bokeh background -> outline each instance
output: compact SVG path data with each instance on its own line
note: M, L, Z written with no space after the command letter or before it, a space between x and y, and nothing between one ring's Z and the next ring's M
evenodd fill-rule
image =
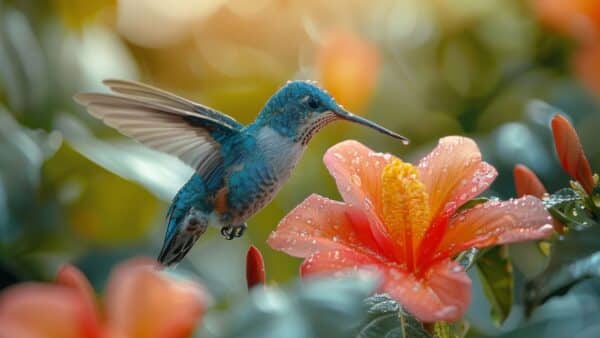
M321 162L326 148L344 139L354 138L377 150L413 160L433 147L439 137L457 133L477 139L485 158L501 172L489 195L513 197L512 168L518 162L533 168L551 192L565 185L567 178L559 169L550 138L549 119L560 108L576 126L594 169L600 168L600 108L600 2L580 0L386 0L376 1L342 0L319 1L311 0L90 0L0 1L0 288L22 280L51 279L58 265L73 261L100 290L111 266L128 256L158 254L164 230L164 216L171 198L192 172L177 159L151 151L125 138L88 115L71 97L78 91L103 90L101 79L118 78L143 81L220 110L248 124L272 93L289 79L316 79L348 109L409 137L413 141L409 147L371 130L340 122L324 129L313 141L291 178L274 202L252 219L245 238L227 242L212 228L198 243L179 270L199 276L217 298L233 301L244 290L244 254L249 242L259 247L265 256L269 282L282 284L296 276L299 261L267 248L265 239L284 214L313 192L339 199L334 183Z

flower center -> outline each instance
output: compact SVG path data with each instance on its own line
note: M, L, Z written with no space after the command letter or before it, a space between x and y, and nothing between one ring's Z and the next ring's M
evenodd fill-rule
M417 168L398 159L393 159L384 169L382 175L382 184L383 220L391 238L399 247L403 255L403 259L409 272L414 271L416 262L415 252L431 221L431 212L429 204L429 198L424 185L419 179L419 174Z

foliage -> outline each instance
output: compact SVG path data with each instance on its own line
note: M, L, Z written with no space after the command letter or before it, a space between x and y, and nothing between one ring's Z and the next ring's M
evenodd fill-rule
M376 294L366 299L366 303L369 308L368 312L369 314L367 322L358 332L357 338L372 338L379 337L402 338L412 337L419 338L430 338L431 336L425 329L422 324L409 314L404 311L397 302L385 294Z
M250 4L232 0L185 2L91 0L21 1L0 1L0 290L23 281L54 279L56 268L66 262L74 262L85 272L100 294L111 266L124 258L140 254L155 255L162 239L165 212L173 195L193 171L177 160L124 139L74 105L71 95L82 90L98 90L101 79L111 77L142 80L227 112L244 123L249 122L276 88L291 78L334 78L332 92L343 92L356 112L412 138L408 148L373 133L341 122L315 138L288 183L267 208L251 220L245 240L224 243L212 228L176 271L201 277L216 301L197 337L456 337L498 334L502 337L597 337L600 308L600 184L587 196L577 183L566 189L566 175L559 170L548 126L552 115L564 114L576 128L593 169L600 169L600 146L596 137L600 123L597 36L580 36L597 30L597 17L575 1L550 6L558 1L358 1L262 1ZM299 261L268 250L263 251L269 279L264 287L255 288L246 296L242 258L249 241L263 250L265 239L279 219L312 192L334 197L338 193L320 161L326 149L339 140L352 138L407 159L419 158L442 135L461 134L476 138L485 159L500 173L488 196L507 198L514 195L510 172L517 161L533 169L552 194L543 200L547 208L568 230L542 243L546 257L537 242L466 251L455 258L485 290L473 302L487 305L480 315L494 323L492 330L472 322L420 324L394 301L382 294L372 295L374 282L360 279L295 282ZM346 47L354 53L341 52L325 39L336 34L356 42ZM462 209L487 201L483 198L469 201Z
M527 293L527 303L530 310L544 300L561 292L566 288L583 279L600 275L600 253L598 245L600 241L600 224L595 220L596 216L589 212L585 205L585 199L571 189L563 189L549 197L547 201L549 211L559 220L569 226L569 231L564 235L555 237L552 243L552 249L548 265L543 272L529 283Z
M373 290L376 285L376 280L372 278L354 278L341 279L323 279L317 278L301 283L297 283L287 290L267 287L253 288L246 301L235 308L226 318L223 337L258 338L258 337L271 338L288 337L293 338L346 337L356 330L363 318L366 310L363 301Z

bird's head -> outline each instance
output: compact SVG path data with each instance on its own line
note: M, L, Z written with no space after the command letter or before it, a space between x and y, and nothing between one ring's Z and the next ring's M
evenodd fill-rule
M271 127L281 135L292 138L296 141L306 145L314 134L327 124L336 120L345 120L366 126L398 139L407 145L408 139L368 120L348 112L340 105L324 90L317 86L315 82L305 81L291 81L276 92L269 100L261 112L257 120L258 125Z

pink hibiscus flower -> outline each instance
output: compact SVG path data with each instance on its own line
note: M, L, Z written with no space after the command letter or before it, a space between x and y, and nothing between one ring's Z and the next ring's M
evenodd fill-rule
M496 169L481 159L480 151L472 140L464 137L447 137L440 140L439 145L415 167L389 154L376 153L356 141L345 141L330 148L324 156L324 163L335 179L344 202L338 202L316 195L310 196L285 217L268 239L268 244L273 248L294 256L306 258L301 267L302 276L325 273L344 273L353 269L376 269L382 276L381 290L397 300L405 309L424 322L457 320L463 315L470 301L471 281L461 266L451 259L465 249L541 238L552 234L551 218L538 198L529 196L507 201L490 201L459 212L459 207L488 188L497 175Z
M10 287L0 294L0 338L170 338L187 337L193 330L203 314L207 297L200 285L189 281L177 280L159 272L157 263L149 259L133 259L118 266L113 272L109 281L103 307L98 307L92 288L85 276L75 267L67 265L58 272L56 284L44 283L25 283Z

